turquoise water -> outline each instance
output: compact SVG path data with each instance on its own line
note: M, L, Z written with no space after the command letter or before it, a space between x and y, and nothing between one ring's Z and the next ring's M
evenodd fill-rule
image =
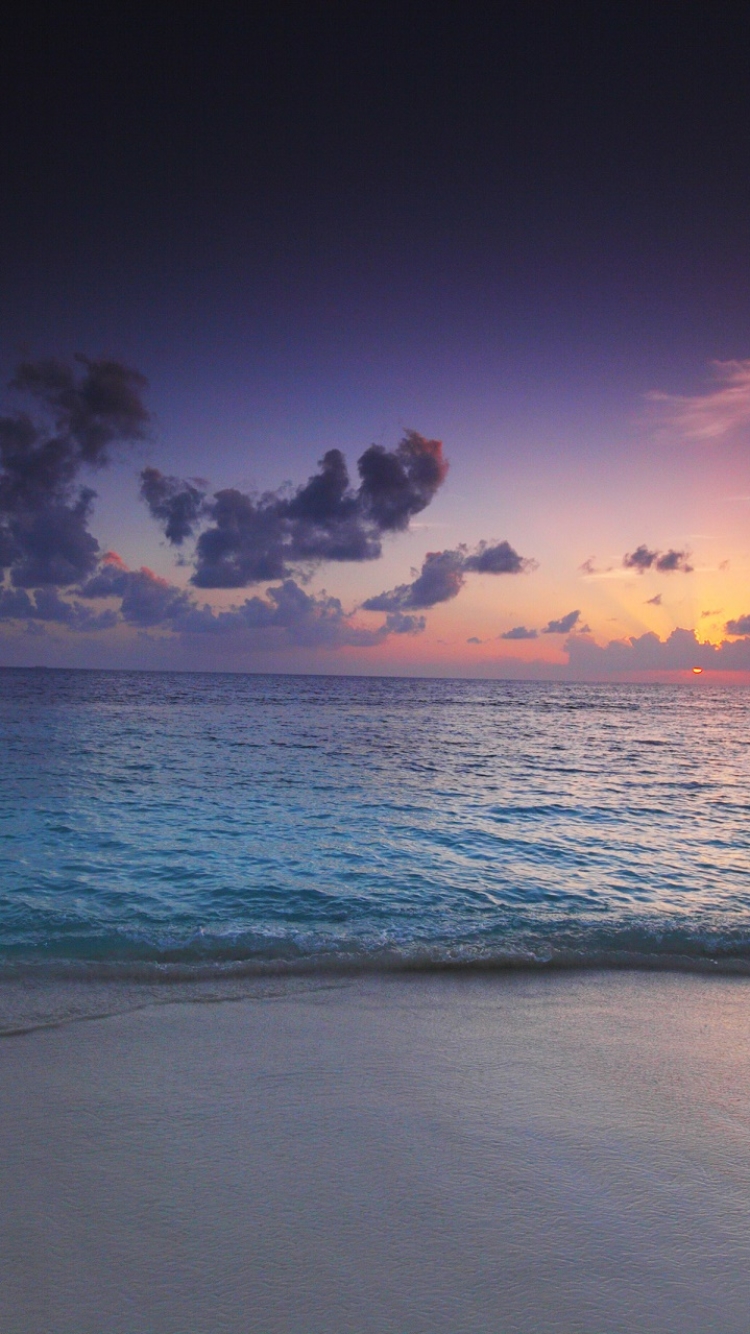
M0 970L43 972L230 974L328 967L628 963L750 970L750 691L706 686L585 686L473 681L28 670L0 670Z

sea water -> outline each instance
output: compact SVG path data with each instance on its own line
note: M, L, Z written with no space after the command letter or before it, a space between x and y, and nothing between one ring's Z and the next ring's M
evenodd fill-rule
M750 971L750 690L706 685L587 685L416 679L5 669L0 672L0 979L48 976L235 977L297 970L633 964Z

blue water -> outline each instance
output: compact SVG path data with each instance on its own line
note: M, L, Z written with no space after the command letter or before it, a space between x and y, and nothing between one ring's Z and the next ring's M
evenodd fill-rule
M238 675L20 670L0 670L0 974L80 971L210 975L349 967L626 963L750 970L750 691L735 688L516 683Z

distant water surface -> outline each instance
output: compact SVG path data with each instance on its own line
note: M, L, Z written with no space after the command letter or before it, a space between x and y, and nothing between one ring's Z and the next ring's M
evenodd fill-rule
M0 670L0 976L147 974L216 977L332 967L630 963L750 971L750 691L707 686L560 685L477 681L21 670Z

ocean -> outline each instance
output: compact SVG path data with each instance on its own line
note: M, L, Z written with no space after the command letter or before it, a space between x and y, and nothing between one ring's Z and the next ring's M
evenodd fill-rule
M485 681L7 669L0 671L0 977L223 978L337 969L482 968L626 965L750 971L750 691L704 685L572 685Z

